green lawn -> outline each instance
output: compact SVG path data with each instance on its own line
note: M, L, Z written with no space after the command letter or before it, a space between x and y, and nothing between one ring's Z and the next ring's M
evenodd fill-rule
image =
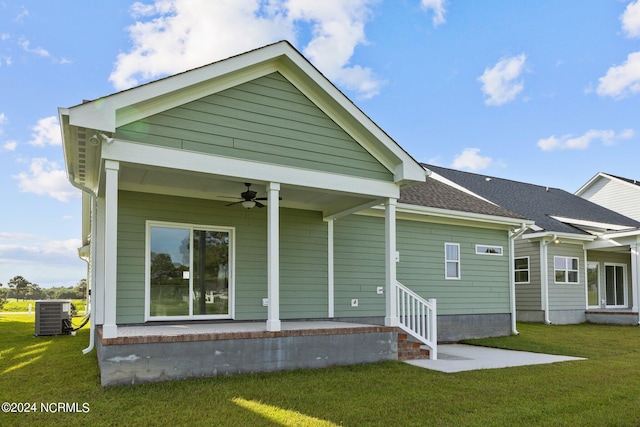
M545 365L445 374L395 362L326 369L225 377L107 388L100 387L95 353L82 356L81 351L88 343L88 330L82 330L75 336L33 337L33 319L23 315L0 314L0 401L35 403L39 412L26 414L0 413L0 425L209 425L254 426L298 425L395 426L428 425L528 426L532 425L601 426L640 425L640 329L636 327L586 325L554 326L519 324L520 336L483 340L483 344L585 357L590 360ZM43 413L40 406L59 402L76 404L81 413Z

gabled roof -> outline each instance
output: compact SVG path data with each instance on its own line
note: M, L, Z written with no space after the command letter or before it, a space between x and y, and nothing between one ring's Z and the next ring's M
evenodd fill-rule
M103 133L106 139L119 127L242 84L275 72L280 73L352 137L393 174L395 183L401 184L425 181L425 172L421 165L416 161L311 64L305 57L285 40L235 56L68 108L60 108L59 112L67 170L74 184L89 188L96 184L97 178L88 176L99 168L98 149L89 145L91 135ZM87 175L86 180L78 180L79 175Z
M489 176L450 169L431 165L424 165L431 171L504 208L535 221L535 225L548 232L553 232L583 235L591 235L584 229L612 229L635 228L640 227L640 223L634 220L581 198L564 190L531 184Z
M602 178L614 179L620 181L625 184L628 184L634 186L640 187L640 181L633 179L626 178L615 175L610 174L603 172L599 172L593 177L579 189L574 193L578 196L580 196L586 191L597 181Z

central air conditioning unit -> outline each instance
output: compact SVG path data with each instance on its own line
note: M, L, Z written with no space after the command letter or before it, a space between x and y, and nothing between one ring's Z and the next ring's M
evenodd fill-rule
M35 336L44 336L70 334L71 316L71 300L37 300L36 305L35 330Z

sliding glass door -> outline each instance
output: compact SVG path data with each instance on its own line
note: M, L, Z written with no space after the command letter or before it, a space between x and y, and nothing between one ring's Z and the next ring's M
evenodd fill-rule
M155 320L201 318L228 318L232 316L232 303L233 229L218 228L149 222L147 226L147 296L148 318Z
M627 293L626 288L626 269L624 264L605 264L605 277L606 299L606 303L607 307L614 308L626 307L627 303L626 302Z

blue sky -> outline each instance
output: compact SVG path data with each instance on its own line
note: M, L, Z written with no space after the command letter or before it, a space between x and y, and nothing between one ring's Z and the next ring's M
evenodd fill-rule
M497 0L475 1L435 0L326 0L322 2L299 0L183 0L84 2L0 1L0 185L3 204L0 210L0 284L19 274L41 286L74 285L85 276L85 264L76 257L80 239L80 193L66 181L56 108L67 107L157 78L192 68L282 39L288 39L369 116L419 161L574 191L599 171L639 179L640 137L640 0Z

